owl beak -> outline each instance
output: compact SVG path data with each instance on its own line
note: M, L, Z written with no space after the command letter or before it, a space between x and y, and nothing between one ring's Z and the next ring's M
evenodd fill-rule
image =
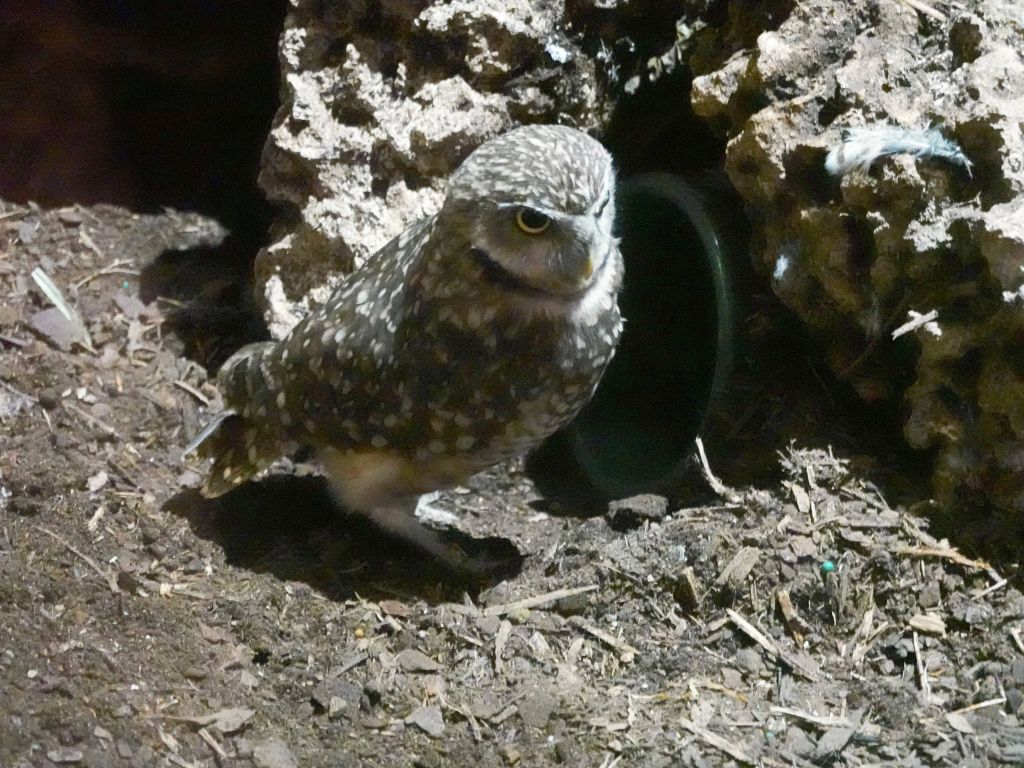
M588 258L584 260L584 262L581 266L581 279L580 281L584 283L590 280L595 270L595 255L592 250Z
M581 285L585 285L593 279L595 273L601 270L617 246L616 240L600 231L593 238L586 258L580 266L579 279Z
M580 248L571 248L559 254L550 264L546 282L551 286L551 292L557 295L574 296L587 290L601 271L614 248L614 240L588 222L575 222L575 239L587 244Z

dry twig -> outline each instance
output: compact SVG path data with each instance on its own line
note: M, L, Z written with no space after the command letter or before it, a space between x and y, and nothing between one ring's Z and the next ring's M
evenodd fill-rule
M174 386L178 387L192 396L206 407L210 407L210 400L201 392L193 386L182 380L176 380L172 382Z
M572 617L570 621L573 625L581 629L607 645L617 652L620 660L624 663L629 663L633 661L638 653L638 650L629 644L613 635L593 625L588 623L580 617Z
M763 648L775 659L784 663L795 671L812 681L817 679L817 671L809 664L803 661L792 654L780 648L766 635L735 611L731 609L726 609L726 613L732 622L751 639Z
M37 530L51 537L71 552L80 558L107 583L112 593L120 593L121 589L117 583L116 576L111 572L105 570L93 559L76 548L64 538L53 532L40 526L35 526Z
M1014 640L1016 645L1022 654L1024 654L1024 639L1022 639L1022 631L1018 628L1015 627L1010 629L1011 636Z
M918 633L915 630L912 634L912 638L915 655L915 659L922 699L923 703L927 704L931 704L931 691L927 673L927 667L921 649Z
M991 566L986 562L981 560L972 560L953 548L925 547L901 547L894 550L895 554L902 554L914 557L935 557L949 560L963 566L986 571L991 570Z
M921 0L902 0L903 3L914 10L931 17L941 22L945 22L948 17L942 12Z
M840 718L828 716L821 716L787 707L777 706L773 706L769 709L772 713L790 716L826 728L837 727L852 728L857 725L845 718Z
M115 274L124 274L133 276L137 276L141 273L136 269L123 269L124 266L133 262L127 260L122 261L118 261L73 283L73 287L77 290L97 278L104 276Z
M720 497L725 499L731 503L737 503L740 499L739 495L735 491L724 484L713 472L710 467L702 440L698 437L695 442L702 471L706 481L713 491Z
M481 611L481 616L499 616L516 611L540 607L566 598L596 590L599 585L593 584L581 587L559 589L548 593L503 604L489 606Z
M931 322L935 321L938 317L938 311L934 309L924 314L911 313L915 315L907 322L892 331L892 339L894 340Z
M1005 696L1000 696L960 708L952 711L948 714L962 714L994 706L1001 706L1005 704L1007 700Z
M100 429L109 435L120 438L120 434L112 427L101 420L93 416L86 411L74 404L66 401L61 403L64 408L74 413L91 425Z
M701 726L685 718L680 718L681 726L695 735L702 741L728 755L738 761L752 765L756 764L756 759L748 752L738 747L728 740Z

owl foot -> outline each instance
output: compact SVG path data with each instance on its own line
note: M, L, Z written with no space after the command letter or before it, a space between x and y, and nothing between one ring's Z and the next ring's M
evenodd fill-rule
M377 526L410 544L431 557L457 577L475 580L499 578L517 573L522 564L522 556L511 542L500 538L491 538L480 540L465 537L465 543L477 551L470 552L463 543L452 541L450 537L435 529L426 526L414 517L415 504L375 509L367 515Z

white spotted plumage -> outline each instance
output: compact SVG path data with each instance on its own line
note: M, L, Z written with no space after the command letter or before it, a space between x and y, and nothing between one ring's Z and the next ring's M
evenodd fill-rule
M197 447L215 463L203 492L215 497L260 472L291 447L308 444L318 450L341 500L358 510L390 505L465 479L468 475L532 448L568 422L591 397L613 353L621 327L616 298L622 280L622 261L613 232L614 176L610 157L597 141L574 129L558 126L530 126L508 132L480 146L452 176L439 214L411 225L340 284L326 303L301 320L284 340L247 346L225 363L218 380L230 412ZM535 226L521 226L525 214Z

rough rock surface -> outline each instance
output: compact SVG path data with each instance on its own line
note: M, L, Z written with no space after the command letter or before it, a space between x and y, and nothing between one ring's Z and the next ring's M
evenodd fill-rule
M1024 520L1024 173L1024 23L1013 0L971 0L928 13L897 0L738 3L610 1L358 2L328 7L310 0L293 0L281 43L283 101L265 150L261 186L284 210L272 243L257 257L257 284L272 334L281 335L343 275L414 219L437 210L446 176L475 145L519 122L562 122L600 133L620 100L683 62L694 75L692 109L728 140L725 166L753 221L753 259L778 296L823 343L832 369L867 401L905 401L904 434L909 445L935 456L935 494L947 508L995 506L1008 520ZM889 156L837 180L824 171L824 158L848 127L879 125L937 129L958 143L972 163L972 173L944 161ZM893 338L893 330L934 309L938 318Z
M904 397L909 410L903 431L910 446L935 452L934 490L944 505L994 507L1012 521L1024 515L1024 189L1024 19L1016 2L976 0L945 8L942 19L894 0L877 0L852 6L840 0L816 0L796 5L777 29L764 31L748 49L731 44L733 55L722 63L702 60L699 51L716 45L695 46L688 60L698 74L692 89L693 108L729 135L726 169L754 219L754 258L777 294L824 341L832 369L868 400ZM878 160L869 172L852 172L837 182L824 171L823 160L845 128L881 124L914 128L936 127L959 144L974 166L972 175L950 163L899 156ZM731 29L749 30L749 20L737 17L716 31L719 53L730 53ZM895 328L934 309L938 318L894 339Z
M401 231L409 222L437 211L446 177L475 146L519 122L562 122L588 130L598 126L601 107L595 66L565 34L563 4L529 0L443 3L355 2L326 7L312 0L294 0L279 47L283 71L283 102L266 146L261 183L270 198L295 214L258 258L256 268L272 333L282 335L312 304L323 300L334 281Z
M311 0L292 0L279 46L282 75L282 102L265 147L260 183L269 198L284 209L269 245L256 256L256 286L272 335L282 336L309 308L324 299L335 282L415 220L437 211L446 179L470 151L490 137L521 123L562 123L597 133L606 125L619 96L633 89L648 58L671 47L679 17L695 17L708 5L707 0L439 0L415 3L398 0L372 0L327 4Z

